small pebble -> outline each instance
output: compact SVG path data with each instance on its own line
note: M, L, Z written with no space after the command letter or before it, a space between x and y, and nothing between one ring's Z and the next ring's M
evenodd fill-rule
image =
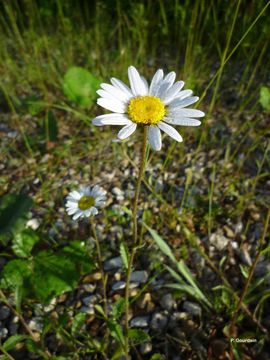
M117 281L117 282L113 284L112 289L114 291L116 291L121 290L125 288L126 284L124 281Z
M4 327L1 327L0 330L0 339L5 339L7 337L8 333L8 329Z
M104 269L105 271L109 271L115 269L121 268L123 264L122 259L120 256L119 257L115 257L110 259L106 261L105 261L104 265Z
M196 303L188 301L185 301L183 305L183 309L190 314L194 316L196 316L201 317L202 313L202 310L200 306Z
M135 327L144 328L148 327L149 323L149 316L137 316L139 317L135 317L131 320L130 325L131 327Z
M147 272L143 270L144 271L136 271L132 272L131 277L131 282L143 283L147 282L148 278L148 276Z
M26 224L26 227L30 228L34 230L38 229L38 228L40 225L40 223L38 219L34 218L33 218L29 220L28 220Z
M166 328L168 322L168 318L165 314L158 312L157 312L153 314L152 317L151 321L150 326L153 330L162 330Z
M152 343L150 342L144 342L146 343L142 343L140 346L140 351L142 355L145 355L151 352L152 350Z
M160 302L161 306L165 309L169 311L171 311L174 307L175 309L177 305L173 298L172 294L168 293L168 294L163 295Z
M6 305L2 305L0 308L0 320L6 320L10 315L11 314L11 310Z

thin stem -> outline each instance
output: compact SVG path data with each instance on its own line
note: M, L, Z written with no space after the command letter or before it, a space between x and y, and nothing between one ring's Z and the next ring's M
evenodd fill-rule
M129 321L129 294L130 280L132 269L133 264L136 253L136 248L138 241L138 226L137 222L138 218L138 203L141 186L142 181L145 167L147 147L147 128L145 125L143 135L143 140L141 154L139 169L139 172L136 185L135 195L132 214L133 230L132 248L127 270L126 275L125 300L125 328L126 332L125 337L125 356L126 360L130 357L128 355L129 353L129 343L128 339Z
M14 360L16 359L12 357L4 348L0 343L0 351L10 360Z
M235 337L237 335L235 326L236 324L238 314L242 306L245 297L252 279L256 267L261 256L261 254L264 242L268 227L270 215L270 210L269 208L267 215L264 228L263 234L260 240L258 251L254 261L250 269L249 274L244 287L238 301L231 323L229 332L231 337ZM231 342L230 351L230 359L233 360L233 346Z
M9 308L14 314L16 316L17 316L25 329L35 343L40 343L41 345L41 342L36 336L30 328L27 323L23 317L9 302L2 290L0 288L0 298ZM48 349L43 349L46 354L47 354L50 359L51 355L51 354Z
M90 217L90 221L92 233L95 240L98 258L98 263L99 269L101 273L102 284L103 288L103 296L104 312L107 320L108 316L108 312L107 299L106 289L107 281L106 277L104 273L102 262L101 252L100 243L97 236L96 231L95 224L92 217Z

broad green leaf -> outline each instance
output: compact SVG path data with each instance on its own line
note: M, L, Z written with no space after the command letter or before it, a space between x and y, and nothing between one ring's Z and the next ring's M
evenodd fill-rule
M122 242L120 245L120 254L124 265L126 269L128 268L129 260L130 257L127 246L126 244Z
M5 341L3 345L2 345L5 350L8 351L12 350L18 343L23 342L25 339L30 338L26 335L23 335L17 334L10 337Z
M172 251L165 241L157 234L157 232L146 225L144 225L148 230L156 243L159 247L162 252L166 255L167 255L175 264L176 260L172 252Z
M25 260L17 259L16 260L12 260L7 263L4 268L2 272L1 287L5 288L10 287L14 289L17 287L20 287L24 285L26 279L30 276L31 272L31 270L30 263Z
M78 241L77 240L69 242L69 245L63 248L63 254L67 256L75 262L79 267L80 272L82 275L91 272L95 265L93 260L89 255L89 251L88 251L86 243L82 241Z
M264 110L270 111L270 88L266 87L267 86L262 86L260 89L260 96L259 101Z
M37 233L33 230L29 228L28 228L21 231L23 232L18 233L14 236L12 248L15 254L20 257L26 257L30 256L31 251L33 247L39 240Z
M64 77L63 86L63 90L68 99L74 102L83 107L89 107L93 102L97 96L96 92L98 89L101 81L87 70L83 68L79 67L71 67L66 73Z
M69 291L75 288L80 275L76 268L76 265L72 259L68 257L63 253L54 254L48 251L42 251L34 258L33 265L33 273L31 277L32 286L38 299L44 302L48 302L52 297L58 296L67 291Z
M133 340L133 342L136 344L134 345L139 344L150 340L150 338L148 334L144 331L141 329L129 329L128 332L128 337Z
M87 314L81 312L77 314L73 319L71 328L71 332L73 336L77 334L79 332L83 325L85 321Z
M5 242L8 238L17 233L21 231L25 226L27 219L27 214L31 207L33 203L31 199L27 195L19 194L21 195L9 194L4 196L0 200L0 240Z

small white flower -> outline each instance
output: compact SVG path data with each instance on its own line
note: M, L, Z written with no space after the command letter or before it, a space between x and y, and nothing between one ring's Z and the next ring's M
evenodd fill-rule
M66 203L66 210L69 215L73 215L73 220L77 220L77 219L86 217L86 219L99 213L97 208L104 205L106 201L106 191L97 185L93 187L82 187L77 191L72 191L66 198L67 202Z
M96 102L104 108L113 112L113 113L101 115L93 119L93 124L97 126L112 125L124 125L117 135L120 140L128 138L136 129L138 125L148 127L148 140L151 147L155 150L160 150L162 145L161 130L180 143L183 137L170 125L194 126L198 126L202 123L197 119L206 115L200 110L185 108L198 101L199 97L192 95L192 90L182 90L184 83L183 81L174 82L176 77L176 72L171 72L164 76L163 70L159 69L155 74L150 84L139 74L135 67L131 66L128 69L128 75L130 84L130 88L121 81L115 78L111 78L111 84L101 83L101 89L96 92L101 96Z

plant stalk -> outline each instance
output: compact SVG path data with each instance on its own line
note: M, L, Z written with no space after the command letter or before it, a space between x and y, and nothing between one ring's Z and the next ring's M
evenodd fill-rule
M126 360L130 359L129 358L129 341L128 337L129 323L129 294L130 280L132 269L133 264L136 253L136 249L138 241L138 218L137 214L138 210L138 203L141 186L141 184L143 177L145 168L147 147L147 126L144 126L143 139L141 151L141 155L139 167L139 172L136 185L134 203L133 202L132 218L133 228L132 247L126 274L125 300L125 356Z
M93 236L96 244L97 256L98 263L99 269L101 273L101 277L103 290L103 306L106 319L108 318L108 314L107 297L107 293L106 289L107 281L103 268L101 253L101 249L99 240L97 236L95 225L95 224L92 217L90 217L90 223Z

